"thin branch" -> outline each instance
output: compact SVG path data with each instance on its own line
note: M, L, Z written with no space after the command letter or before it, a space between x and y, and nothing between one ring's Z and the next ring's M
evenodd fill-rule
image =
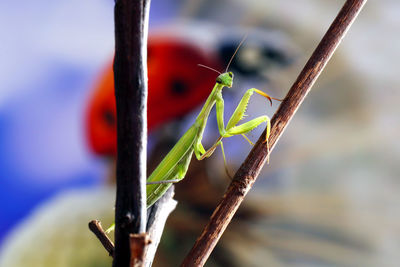
M235 175L223 198L212 215L207 225L184 260L181 266L203 266L224 231L247 193L251 188L265 163L268 156L290 121L322 71L347 31L367 0L347 0L344 5L308 61L275 114L271 121L271 134L269 138L269 143L270 149L268 150L264 140L265 130Z
M147 39L149 6L150 0L117 0L115 4L115 49L114 70L115 90L117 113L117 145L116 186L117 184L115 219L115 249L113 267L128 267L131 261L130 242L130 234L137 234L145 232L146 222L146 190L145 186L146 174L147 110L146 106L147 100Z
M114 245L113 243L108 237L105 233L101 225L100 221L96 220L91 220L88 225L90 230L91 230L100 241L103 246L108 252L111 257L113 257L114 251Z
M145 266L149 267L152 265L156 251L160 241L166 221L170 213L176 208L177 202L173 199L174 193L174 188L172 185L167 191L148 211L149 213L147 225L147 231L149 235L152 242L146 247L145 256Z

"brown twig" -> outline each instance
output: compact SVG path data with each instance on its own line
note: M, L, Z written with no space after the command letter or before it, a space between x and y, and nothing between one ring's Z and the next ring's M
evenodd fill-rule
M270 149L268 150L264 140L265 130L235 175L223 198L212 215L209 222L182 263L182 266L203 266L224 231L247 193L253 185L267 158L285 129L321 72L327 63L364 4L367 0L347 0L337 16L326 33L294 83L273 117L271 121L271 134L269 138L269 143Z
M115 28L115 48L114 71L115 90L117 117L117 148L116 181L117 190L116 197L115 222L115 247L113 267L128 267L131 261L130 242L130 234L137 234L145 232L146 222L146 190L145 186L146 180L147 110L146 106L147 100L147 64L146 59L148 18L150 0L116 0L114 12Z
M91 230L100 241L104 248L108 251L109 255L113 257L114 251L114 245L113 243L108 237L105 233L101 225L100 221L96 220L91 220L88 225L90 230Z

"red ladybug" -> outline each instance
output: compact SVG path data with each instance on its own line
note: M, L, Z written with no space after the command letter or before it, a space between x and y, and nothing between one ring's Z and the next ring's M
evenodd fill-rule
M184 115L205 101L215 83L216 73L197 67L197 64L203 64L221 70L221 65L214 55L189 42L165 37L153 37L148 40L148 80L149 84L148 101L148 130L152 131L158 126L173 119ZM114 94L114 80L112 66L110 62L95 87L95 92L89 103L87 115L87 136L90 147L96 154L112 156L116 156L116 110Z

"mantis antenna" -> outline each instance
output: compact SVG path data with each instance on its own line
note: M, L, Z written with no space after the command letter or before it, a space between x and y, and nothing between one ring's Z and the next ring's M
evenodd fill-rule
M248 35L248 33L246 33L237 47L235 51L231 57L229 61L225 70L225 72L227 72L229 67L238 51L246 39ZM213 71L221 75L222 73L208 66L201 64L196 64L200 67L202 67Z
M227 65L225 72L227 72L229 67L232 62L234 58L241 46L243 44L246 39L248 35L248 33L246 33L237 47L234 53L230 59Z
M200 67L202 67L213 71L219 74L220 74L222 73L218 71L213 68L210 67L202 64L196 64Z

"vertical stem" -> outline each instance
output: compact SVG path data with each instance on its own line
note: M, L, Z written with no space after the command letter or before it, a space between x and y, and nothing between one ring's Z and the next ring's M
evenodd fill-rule
M114 70L115 92L117 111L117 146L118 150L116 172L117 187L115 221L115 247L113 267L128 267L130 262L130 243L129 234L145 232L146 222L146 161L147 127L147 43L149 0L116 0L114 12L115 18L115 49Z

